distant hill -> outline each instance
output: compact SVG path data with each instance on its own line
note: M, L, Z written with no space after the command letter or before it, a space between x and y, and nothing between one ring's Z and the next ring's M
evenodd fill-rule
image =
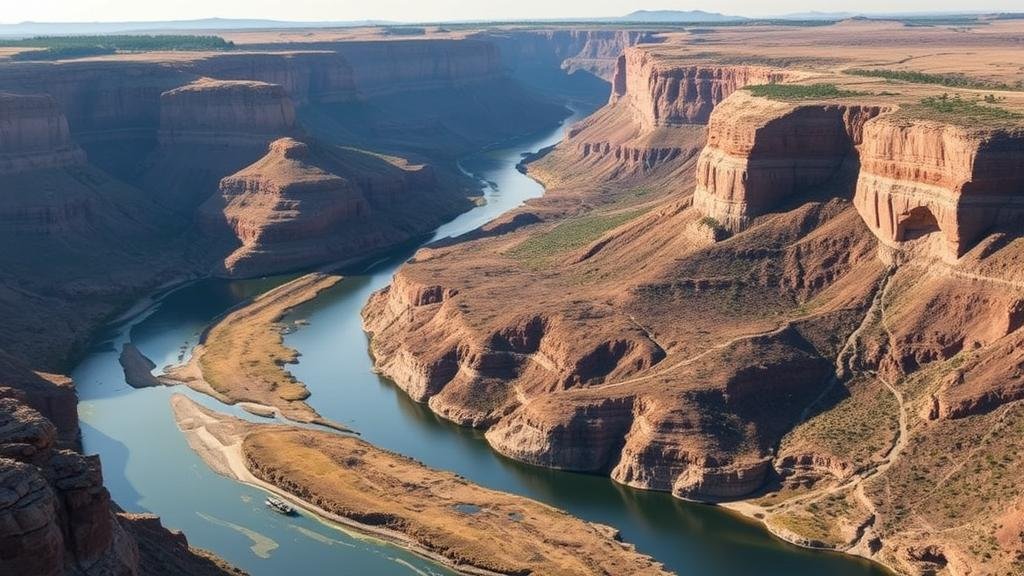
M192 20L162 21L106 22L26 22L11 24L0 24L0 36L9 37L18 37L42 35L73 35L106 34L133 32L190 31L257 29L309 28L366 26L391 24L385 21L329 21L301 22L255 19L206 18Z
M739 16L734 16L698 10L683 11L677 10L638 10L621 17L615 18L616 21L644 22L666 23L671 22L725 22L746 20L747 18Z

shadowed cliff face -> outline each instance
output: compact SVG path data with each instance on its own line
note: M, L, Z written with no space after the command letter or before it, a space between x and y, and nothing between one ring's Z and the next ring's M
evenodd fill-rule
M458 210L461 204L458 198L447 198L439 192L437 179L429 166L408 164L402 160L283 138L272 142L265 156L253 164L221 180L218 192L200 207L197 217L202 232L215 240L228 236L233 247L223 263L223 273L244 276L289 270L348 259L406 241L415 234L429 231L449 213Z
M98 460L75 453L78 435L75 392L69 381L23 368L61 370L110 316L159 284L205 274L258 275L367 256L430 230L468 206L475 189L457 170L453 159L471 149L546 126L565 115L564 107L528 91L505 73L497 47L487 40L473 39L314 43L241 53L151 56L0 66L0 244L25 247L0 257L0 309L6 325L0 336L0 480L8 496L0 500L0 557L19 574L232 574L232 570L191 548L182 536L163 529L156 518L117 513L103 485Z
M46 95L21 95L0 93L0 161L0 173L12 173L34 168L52 168L83 163L85 159L84 152L72 142L67 122L53 98Z
M549 30L525 30L491 31L475 35L498 46L504 65L511 69L513 74L533 85L552 79L551 70L563 69L572 74L578 71L584 71L608 82L612 80L619 57L626 48L643 43L655 43L660 41L656 33L650 31L597 29L553 29Z
M3 375L0 379L0 487L4 496L0 499L0 552L4 573L55 576L67 574L102 574L111 576L149 574L200 574L212 576L242 574L203 552L190 548L182 534L165 530L157 520L118 512L102 482L102 473L98 457L82 455L66 448L70 434L77 445L77 420L67 419L76 412L76 398L70 383L54 384L5 359ZM39 406L43 413L29 406ZM62 422L59 428L52 421Z

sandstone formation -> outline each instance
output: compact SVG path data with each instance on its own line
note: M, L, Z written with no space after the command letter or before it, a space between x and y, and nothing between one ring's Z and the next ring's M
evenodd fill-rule
M61 575L98 574L119 576L203 573L213 575L241 573L208 555L189 547L183 536L175 536L158 526L148 529L145 542L135 536L135 530L124 525L135 518L118 514L103 483L99 459L95 456L84 456L69 449L69 431L77 445L76 396L71 388L66 395L57 389L46 395L46 387L55 388L53 383L33 380L12 362L0 373L0 426L0 557L3 574ZM164 564L163 557L173 557L175 561ZM50 420L61 422L63 427L55 426ZM204 567L206 572L191 572Z
M949 258L959 258L996 226L1018 226L1024 213L1024 132L1017 130L971 128L910 120L897 115L889 118L882 118L865 126L861 160L862 167L858 181L855 202L868 225L884 243L894 247L933 231L941 232L945 245L944 254Z
M186 144L197 141L206 144L231 144L240 140L246 143L253 140L262 144L266 139L287 134L295 129L295 113L293 104L282 86L254 81L237 81L214 80L204 78L190 84L162 93L160 99L160 140L162 144Z
M611 103L624 100L631 107L642 127L647 128L663 125L694 124L706 124L715 106L738 89L747 85L778 83L793 75L784 71L765 67L706 65L692 65L670 61L666 62L651 56L647 50L635 48L626 50L618 59L612 85Z
M61 113L55 100L50 95L23 95L0 93L0 174L35 169L52 168L81 163L85 160L84 152L72 142L66 118Z
M711 62L694 63L681 59L655 56L649 48L627 48L617 59L608 105L569 129L564 142L558 145L548 158L530 167L533 172L552 184L564 179L578 181L586 175L597 183L609 181L622 182L638 178L650 186L677 180L693 167L689 166L705 143L705 128L713 108L735 91L747 85L777 82L797 75L780 69L740 65L722 65Z
M705 31L704 46L687 46L697 34L664 35L662 44L630 47L622 57L609 105L567 131L566 140L525 167L548 186L548 194L464 239L421 249L363 309L377 368L414 399L454 422L483 428L492 448L511 458L547 467L608 474L618 482L698 500L726 500L788 541L871 557L903 575L1020 572L1020 490L1012 471L1021 465L1022 385L1020 353L1024 279L1020 249L1021 95L941 94L950 88L838 74L898 46L950 73L967 68L966 52L937 53L940 43L1005 55L1011 35L957 40L948 29L925 37L854 22L827 30ZM797 88L743 90L751 84L795 84Z
M573 574L585 575L628 574L658 575L666 573L660 565L621 542L613 528L586 522L536 501L479 487L454 474L431 469L413 460L375 447L355 437L282 426L253 424L206 409L180 395L171 398L176 420L192 447L219 473L277 492L324 518L390 541L467 574Z
M856 170L857 156L856 148L862 140L865 123L884 111L881 107L855 104L800 105L754 97L742 91L727 99L713 114L709 126L707 143L697 163L697 185L694 195L694 207L728 230L737 231L746 226L752 218L781 206L790 196L830 184L839 188L838 192L847 194Z
M222 266L225 273L242 276L285 271L364 256L376 249L391 246L435 227L458 204L439 196L433 172L426 166L408 164L402 160L286 138L272 142L265 156L250 166L221 180L219 192L203 204L198 213L199 226L212 238L229 236L232 247Z
M77 397L68 379L28 369L62 371L81 354L94 331L144 293L166 283L206 274L238 249L230 274L256 274L364 255L426 231L469 205L470 183L456 172L450 159L475 146L546 126L565 110L528 93L505 73L494 43L480 40L307 42L224 53L134 54L43 63L0 62L0 243L20 249L4 251L0 275L0 312L6 323L0 334L0 390L4 497L0 509L0 553L4 568L20 574L224 574L228 568L188 547L184 537L164 530L155 519L117 513L104 487L96 458L78 455ZM330 149L304 137L312 154L285 160L298 166L295 180L243 172L226 193L230 209L218 212L221 236L235 242L224 251L212 250L213 234L194 234L195 208L218 191L219 182L266 156L269 142L302 133L297 116L307 113L322 133L366 149L414 151L415 163L373 153ZM153 384L145 358L128 348L124 360L136 383ZM357 126L348 121L368 104L380 114ZM269 196L254 212L238 206L265 193ZM424 165L436 156L445 160L440 176ZM311 250L325 234L334 238L321 250ZM321 179L302 180L325 165ZM228 217L247 243L242 246ZM435 136L448 140L421 145Z

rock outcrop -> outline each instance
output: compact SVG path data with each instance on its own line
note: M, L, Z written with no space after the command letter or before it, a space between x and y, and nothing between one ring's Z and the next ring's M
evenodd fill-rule
M357 97L356 83L350 62L345 56L335 51L319 51L227 53L211 55L182 66L185 70L202 77L241 81L256 81L282 86L296 106L317 103L347 101Z
M37 169L56 168L85 162L85 153L72 141L67 121L53 97L46 95L21 95L0 92L0 174Z
M0 383L13 387L0 387L0 572L6 575L70 576L89 575L118 576L203 574L208 576L241 573L206 553L190 548L182 535L165 531L154 518L146 523L132 515L119 514L103 482L98 456L86 456L68 449L68 433L52 423L51 419L68 420L62 411L76 409L72 388L70 405L43 401L47 383L19 375L17 366L0 364ZM64 422L64 427L74 425L73 435L77 442L77 423ZM42 413L31 405L41 406Z
M269 140L295 131L295 112L293 104L282 86L255 81L225 81L205 78L161 94L160 139L162 144L186 144L197 141L204 144L232 144L240 141L247 143L254 140L262 144Z
M861 141L865 123L883 112L880 106L849 104L795 104L755 97L744 90L728 98L711 116L707 143L697 162L697 185L694 194L694 206L721 226L735 232L745 227L752 218L778 207L790 196L830 184L837 188L837 193L848 195L856 177L857 147Z
M452 209L451 202L436 197L436 184L432 170L428 166L408 164L400 160L286 138L271 143L265 157L238 172L221 180L218 192L200 207L198 219L201 228L211 239L226 238L235 246L223 262L223 271L232 275L264 274L307 267L319 263L352 259L405 240L434 226Z
M723 65L659 52L656 45L627 48L618 58L608 104L593 115L571 127L550 158L532 166L546 179L556 182L559 177L582 178L619 181L640 177L649 185L656 182L678 180L705 144L705 129L713 108L743 86L781 81L797 74L774 68L738 65Z
M476 36L498 45L503 63L516 74L528 76L539 68L560 68L572 72L583 70L607 81L612 80L619 57L626 48L639 44L656 42L660 40L654 32L640 30L589 29L566 29L489 31Z
M921 121L911 121L899 115L893 115L869 123L864 128L860 176L857 183L855 203L865 221L884 244L894 247L932 232L940 232L944 246L942 256L955 260L975 245L982 235L999 226L1018 225L1024 216L1024 132L1017 130L971 128Z
M662 58L642 48L626 49L618 59L612 83L611 102L625 101L631 107L639 124L645 128L686 124L706 124L715 106L737 90L747 85L777 83L794 75L783 70L754 66L723 66L712 63L689 63L671 58Z
M0 399L0 476L5 496L0 502L0 554L6 567L13 566L13 574L59 575L66 572L94 570L98 573L134 574L135 557L132 543L124 538L115 522L108 492L103 488L99 459L56 448L56 428L38 412L12 398Z

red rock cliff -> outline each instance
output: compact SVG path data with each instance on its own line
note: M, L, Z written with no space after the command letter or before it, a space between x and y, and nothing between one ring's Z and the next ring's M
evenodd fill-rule
M271 143L265 156L242 170L221 180L218 192L201 206L198 217L201 228L212 238L222 237L226 232L237 245L223 261L225 272L234 275L264 274L350 258L406 239L413 233L427 227L446 209L446 202L433 195L435 184L432 171L427 166L406 164L400 161L319 144L308 144L292 138L282 138ZM406 212L415 213L418 217L409 219Z
M646 128L662 125L706 124L714 107L738 89L747 85L780 82L789 75L779 70L754 66L723 66L689 63L667 58L661 58L643 49L633 48L627 50L619 57L613 80L611 102L625 101L633 109L637 120Z
M85 158L81 149L72 142L66 118L60 111L55 100L50 95L21 95L0 93L0 174L33 169L57 167L84 162Z
M896 247L923 234L940 231L944 244L943 256L958 259L991 227L1019 221L1024 215L1024 132L960 127L929 122L911 122L896 115L877 119L865 125L861 155L861 170L856 189L855 204L867 224L883 243Z
M564 175L577 170L584 179L593 174L603 174L605 178L618 180L634 175L663 177L678 181L678 172L690 164L705 142L704 128L714 108L731 94L746 85L778 81L792 74L768 68L749 66L719 66L691 61L658 52L656 47L641 46L626 49L618 58L610 100L604 108L569 129L565 139L546 162L556 165L552 170Z
M741 91L726 99L711 116L707 143L698 160L694 206L729 230L737 231L746 226L750 219L777 207L790 195L829 183L839 176L845 162L856 162L856 146L861 140L865 122L883 112L879 106L832 104L815 104L799 105L754 97L749 92Z

